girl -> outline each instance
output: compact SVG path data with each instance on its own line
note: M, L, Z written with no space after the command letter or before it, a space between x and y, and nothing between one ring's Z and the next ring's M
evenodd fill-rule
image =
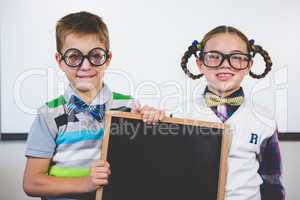
M220 26L215 28L206 34L200 43L195 40L182 57L181 65L184 72L192 79L198 79L204 75L207 81L207 85L204 93L193 99L191 104L187 104L191 112L186 113L185 117L194 118L207 121L220 122L230 125L230 129L232 136L232 140L228 160L228 166L226 186L226 200L284 200L284 190L281 181L281 161L277 135L278 131L274 120L264 120L253 112L254 108L244 95L243 89L240 85L245 76L249 73L252 78L264 78L271 69L272 63L268 53L260 46L254 44L254 40L250 40L241 32L234 27L226 26ZM266 64L266 68L262 74L258 75L251 71L253 59L257 53L263 57ZM190 72L187 67L188 60L193 54L196 58L196 64L201 74L195 75Z

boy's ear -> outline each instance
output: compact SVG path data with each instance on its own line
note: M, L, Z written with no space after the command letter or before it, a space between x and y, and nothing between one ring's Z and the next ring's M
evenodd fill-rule
M108 54L108 60L106 62L106 68L109 66L112 58L112 52L109 51Z
M55 58L56 62L60 62L60 55L57 51L55 54Z
M109 65L111 61L112 57L112 52L110 50L108 53L108 61L107 59L108 65Z
M61 56L57 51L55 54L55 59L59 67L63 70L63 67L61 63Z

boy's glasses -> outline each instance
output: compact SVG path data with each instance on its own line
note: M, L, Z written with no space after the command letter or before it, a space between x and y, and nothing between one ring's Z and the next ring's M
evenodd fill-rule
M208 52L204 52L200 54L200 58L201 58L205 66L211 68L217 68L221 66L226 58L229 63L229 64L233 69L238 70L242 70L248 68L249 64L249 63L251 60L251 56L250 54L240 53L224 54L220 52L216 51L210 51Z
M89 51L87 55L84 55L80 50L73 48L69 49L67 49L63 55L61 54L62 57L61 58L65 63L68 66L74 68L81 66L84 61L85 58L87 58L91 65L96 66L96 67L101 66L107 61L108 57L108 51L105 50L101 48L95 48Z

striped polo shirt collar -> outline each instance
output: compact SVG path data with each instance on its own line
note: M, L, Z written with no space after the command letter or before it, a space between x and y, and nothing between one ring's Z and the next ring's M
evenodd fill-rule
M90 105L104 104L111 100L112 96L112 92L108 86L104 83L102 88L95 97ZM68 102L72 95L78 96L76 97L80 98L80 97L74 90L71 86L72 85L68 85L68 86L64 94L65 99L66 99Z

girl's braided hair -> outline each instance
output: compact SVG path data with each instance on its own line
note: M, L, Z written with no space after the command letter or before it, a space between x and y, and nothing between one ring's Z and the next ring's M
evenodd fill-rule
M250 76L257 79L263 78L269 73L271 69L272 63L271 59L269 55L260 45L256 45L254 44L254 40L248 40L248 38L241 32L237 29L233 27L229 26L218 26L206 34L200 43L196 41L193 42L192 45L188 47L188 49L184 54L184 55L181 60L181 66L183 70L187 76L193 79L198 79L203 76L203 74L193 75L195 74L191 73L187 67L187 64L189 59L193 54L196 58L199 51L203 52L205 46L208 40L210 39L217 34L224 33L236 34L238 36L245 42L247 46L248 52L252 57L253 58L258 53L262 56L266 64L265 63L266 68L265 68L264 72L258 75L254 73L251 70L249 73Z

